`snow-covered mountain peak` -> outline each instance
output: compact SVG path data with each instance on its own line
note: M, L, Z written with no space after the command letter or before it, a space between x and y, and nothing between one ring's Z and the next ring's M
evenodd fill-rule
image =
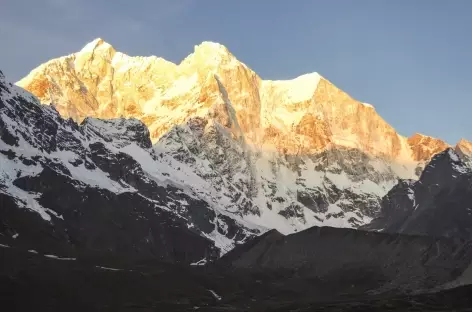
M190 118L207 115L212 102L220 91L207 82L217 75L226 91L241 130L249 143L267 150L285 151L290 154L319 152L332 146L339 146L359 149L374 156L385 156L392 159L404 158L412 153L406 141L373 110L343 92L317 73L306 74L291 80L281 81L265 81L245 65L237 60L224 46L213 42L205 42L195 47L195 51L178 65L153 57L130 57L114 50L110 45L99 38L87 45L88 48L68 58L58 58L17 83L37 95L45 105L53 102L58 111L65 117L71 117L79 122L86 117L110 118L131 117L142 120L149 128L152 141L155 142L173 126L182 124ZM95 56L97 48L101 52Z
M443 151L435 155L427 165L424 169L420 179L421 180L435 181L440 184L444 184L447 183L447 179L456 179L458 174L462 174L467 173L472 171L467 165L465 161L455 152L453 148L448 148Z
M85 70L91 68L91 72L95 71L96 67L104 67L99 63L107 62L111 62L116 53L116 51L111 45L100 38L97 38L83 47L79 52L75 54L75 59L74 64L77 69Z
M318 73L314 72L314 73L305 74L290 80L264 80L262 84L262 94L263 100L274 100L266 97L276 97L280 99L280 104L284 104L284 102L289 102L296 103L310 100L314 95L321 77Z
M113 49L113 48L110 44L106 42L101 38L97 38L87 44L81 49L79 53L85 53L92 52L100 48L101 49Z
M204 72L211 72L216 73L240 66L245 66L223 45L218 43L207 41L201 42L201 44L194 46L194 52L192 53L183 60L179 66L182 72L195 71L205 75Z
M223 45L219 43L210 41L204 41L198 45L194 46L194 53L205 53L222 54L226 55L227 54L231 54L227 48Z
M290 154L319 152L334 147L354 148L375 157L380 156L403 163L425 161L445 147L440 140L414 137L407 139L401 136L369 106L354 99L317 73L302 75L292 80L278 81L265 81L230 53L223 45L213 42L205 42L196 46L194 52L178 65L155 57L131 57L115 51L109 44L98 38L86 46L82 51L69 57L53 60L17 83L39 97L42 103L52 103L64 117L70 117L79 122L86 117L111 118L123 117L140 119L150 130L151 140L155 142L174 126L183 124L192 117L210 116L208 111L220 93L211 80L217 75L232 105L234 116L247 142L264 150L273 150Z

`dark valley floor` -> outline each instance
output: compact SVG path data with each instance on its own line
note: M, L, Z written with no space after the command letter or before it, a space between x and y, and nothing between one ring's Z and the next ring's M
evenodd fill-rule
M444 239L435 240L427 238L364 232L350 229L316 228L285 237L274 230L234 250L219 260L206 266L184 265L160 261L155 258L127 259L104 253L84 252L72 256L45 254L15 246L14 240L2 241L0 252L0 289L2 306L15 311L232 311L470 311L472 304L472 285L448 289L447 285L454 285L454 281L470 282L463 274L468 271L472 250L468 243ZM357 241L357 251L348 247ZM323 249L325 244L331 244L331 249Z

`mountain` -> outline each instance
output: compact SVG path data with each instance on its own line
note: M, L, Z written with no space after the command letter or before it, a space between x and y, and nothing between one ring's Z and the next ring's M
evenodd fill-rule
M34 249L50 252L68 253L83 249L117 253L127 257L153 257L170 261L196 262L200 260L217 258L221 253L261 232L257 227L250 227L212 206L186 187L168 182L167 177L191 180L192 176L181 172L179 166L172 167L172 158L168 155L160 155L152 148L148 129L137 119L116 119L104 120L87 118L79 125L71 119L63 119L53 106L43 105L32 95L8 82L1 73L0 78L0 233Z
M175 168L164 177L170 184L187 190L212 207L216 207L232 218L268 229L274 228L283 233L290 233L316 225L327 225L341 227L356 227L369 223L379 210L381 198L401 179L416 179L430 157L448 145L439 140L416 134L408 139L400 135L377 114L373 106L355 100L317 73L303 75L293 80L279 81L263 80L219 43L205 42L195 47L194 52L177 65L157 57L131 57L117 51L102 39L96 39L76 53L55 59L39 66L17 84L37 96L42 104L50 104L64 117L80 122L88 117L101 118L134 118L143 122L149 129L154 152L165 167Z
M104 306L115 310L236 311L274 311L410 309L463 310L470 308L470 286L443 291L471 283L472 239L472 143L462 139L454 148L443 141L419 133L407 138L400 135L377 114L373 106L355 100L315 72L287 81L265 81L218 43L204 42L178 65L156 57L128 57L99 38L76 53L44 63L17 84L29 91L9 83L0 71L0 294L0 305L19 309L103 310Z
M434 156L425 168L418 181L402 181L393 188L382 200L381 209L377 218L363 228L391 233L399 233L440 237L457 237L472 240L472 170L458 154L451 147ZM467 152L462 145L463 153Z

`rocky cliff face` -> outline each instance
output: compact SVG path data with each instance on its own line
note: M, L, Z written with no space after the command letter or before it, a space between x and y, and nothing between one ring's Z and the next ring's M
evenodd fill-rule
M49 61L34 70L17 84L36 95L42 103L53 105L60 114L80 122L88 117L109 118L125 117L138 119L148 127L155 154L160 156L159 161L175 171L166 172L165 180L186 189L213 207L219 207L233 218L288 233L316 225L355 227L368 223L379 210L381 197L401 178L416 178L421 172L424 162L446 144L438 140L413 137L409 139L401 136L379 116L371 105L359 102L316 73L308 74L289 81L268 81L261 78L220 44L207 42L195 47L194 52L177 65L156 57L131 57L116 51L112 46L98 38L77 53Z
M363 228L391 233L400 233L439 237L459 237L468 240L472 239L472 211L471 207L472 201L472 171L453 149L449 148L443 152L435 155L426 167L418 181L402 181L396 186L383 198L379 215L372 223Z

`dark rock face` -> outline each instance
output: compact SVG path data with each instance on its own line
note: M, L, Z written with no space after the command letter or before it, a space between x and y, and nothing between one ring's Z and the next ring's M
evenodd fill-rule
M376 219L370 224L364 227L366 229L370 229L374 226L380 230L388 227L390 233L395 233L399 232L406 219L413 209L413 205L414 191L410 188L416 183L412 180L401 180L398 184L391 189L381 200L382 214L382 222L378 219Z
M133 119L100 120L88 118L79 126L71 120L63 120L53 107L39 104L31 95L7 82L2 75L0 81L0 234L10 237L18 234L17 242L27 247L44 251L73 253L83 250L90 250L111 252L124 257L144 258L153 257L166 261L190 263L205 259L210 260L218 257L223 248L230 248L232 244L238 244L257 234L259 230L251 230L225 215L217 214L207 202L176 186L158 180L147 172L159 163L153 163L158 157L151 148L148 130L141 122ZM214 243L220 237L229 242L225 247Z
M362 227L367 230L373 230L391 233L402 233L416 235L455 237L467 239L472 239L472 174L470 170L457 154L451 148L433 157L431 161L425 168L418 182L402 181L396 186L383 198L380 213L370 224Z

